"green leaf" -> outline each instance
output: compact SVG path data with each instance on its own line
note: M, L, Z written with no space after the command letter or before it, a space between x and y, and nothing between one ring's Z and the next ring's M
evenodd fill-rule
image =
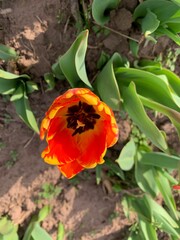
M123 171L119 168L118 164L112 161L113 160L105 159L105 165L107 165L110 170L119 177L123 180L125 180L125 177Z
M173 88L174 92L178 95L180 96L180 78L173 72L165 68L162 68L162 67L161 63L153 61L146 60L142 60L137 63L139 64L135 66L141 69L152 73L156 75L165 75L168 81L170 88Z
M31 128L37 133L39 133L39 131L36 120L32 111L31 110L29 103L28 98L26 94L24 85L22 83L19 87L18 91L21 92L23 92L23 94L22 98L18 99L13 101L14 105L15 105L16 111L19 115L22 120Z
M116 158L116 162L118 163L122 170L127 171L128 171L132 168L134 164L134 160L136 152L136 146L132 137L131 140L125 145L121 151L119 156L117 160Z
M58 227L57 240L64 240L65 235L65 231L64 226L62 223L59 223Z
M139 221L139 225L141 230L144 237L143 240L158 240L155 228L153 227L151 223L145 221L140 218Z
M138 58L139 47L139 43L135 42L137 41L129 40L129 42L130 50L133 56L137 58Z
M155 176L155 169L153 167L149 168L149 167L140 163L139 160L137 160L135 166L135 178L138 185L143 191L148 193L151 194L152 197L156 197L158 193L158 190L156 182L154 178Z
M84 30L86 31L81 32L76 39L69 49L64 55L59 58L59 63L62 71L64 75L67 79L72 87L77 87L80 81L81 81L91 88L91 85L88 79L85 66L85 56L87 48L88 32L88 30Z
M142 70L139 69L127 68L120 67L115 70L115 75L120 89L121 91L122 86L128 86L131 81L135 83L137 91L137 93L141 95L142 96L157 102L164 105L177 111L179 111L180 103L180 102L177 98L177 96L172 89L168 82L168 78L164 75L160 75L158 76L152 73Z
M32 81L27 81L25 82L27 94L29 94L39 89L38 88L38 87L36 83Z
M154 109L154 110L162 113L168 117L176 128L180 139L180 113L176 111L161 104L155 102L149 99L145 98L141 96L139 96L139 97L143 104L144 105L152 109Z
M180 236L177 230L179 229L179 227L178 225L173 219L166 211L166 210L157 203L152 199L147 196L144 196L145 201L148 203L150 208L152 209L153 213L154 221L159 225L158 227L163 230L169 234L174 236L176 237L180 237Z
M1 44L0 45L0 59L7 61L15 59L13 60L16 60L18 56L15 50L5 45Z
M49 91L54 89L55 85L55 79L53 74L51 73L46 73L45 75L44 73L44 78L46 82L48 85L48 87L46 91Z
M0 218L0 239L5 240L18 240L19 238L17 234L17 231L18 227L14 225L11 221L6 218L8 217L2 217L4 218Z
M102 100L108 104L113 110L120 110L120 104L121 100L119 88L118 86L114 72L114 67L117 67L121 65L122 64L122 60L121 56L117 53L115 53L107 63L100 73L98 75L93 86L95 89L99 94Z
M165 0L146 0L137 6L133 14L134 21L135 20L138 18L143 17L146 15L147 11L147 9L150 9L157 17L160 22L162 22L168 19L174 15L179 9L178 5L175 3L171 1Z
M121 0L105 0L101 1L97 0L94 0L92 4L92 14L94 19L98 24L102 26L108 22L110 18L107 14L107 12L109 12L114 9L117 8Z
M168 149L164 136L150 119L147 115L139 98L136 92L135 84L132 81L129 86L122 89L122 93L124 101L124 105L126 110L132 119L137 125L140 129L152 142L155 145L162 150L166 152Z
M178 34L174 33L169 29L168 29L161 27L160 29L159 27L157 33L161 35L166 35L171 39L177 44L180 46L180 38Z
M40 211L37 218L37 222L41 222L42 221L50 214L51 210L51 206L47 205L43 207Z
M53 64L51 68L52 68L52 71L55 77L60 80L64 80L65 78L65 77L61 69L60 64L60 57L59 57L56 63Z
M39 224L35 224L35 226L31 234L32 238L35 240L43 240L41 239L46 240L52 240L52 239L48 233L41 227L40 226Z
M159 27L160 21L158 20L156 15L148 9L146 16L142 19L141 24L143 34L144 32L145 37L149 35L155 31L157 31L155 30Z
M154 166L160 167L160 168L177 169L180 162L180 157L169 155L166 154L161 152L152 152L148 153L142 153L141 155L140 162L145 165Z
M96 184L99 185L101 181L101 175L102 169L101 165L97 165L96 168Z
M166 204L171 212L171 216L172 216L176 219L178 219L176 207L174 199L172 193L170 185L168 179L164 176L163 172L157 169L156 170L155 175L155 179L158 187L163 197Z
M18 100L22 98L24 94L24 90L22 86L23 85L19 85L19 87L17 87L17 88L14 92L10 99L10 101L14 101Z

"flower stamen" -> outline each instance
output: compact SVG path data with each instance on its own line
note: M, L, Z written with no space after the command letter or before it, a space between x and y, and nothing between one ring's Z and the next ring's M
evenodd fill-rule
M68 108L68 113L66 114L67 118L67 128L71 128L71 129L75 130L72 135L73 136L77 134L78 133L80 134L88 130L93 129L96 123L96 120L100 118L100 115L96 113L96 112L93 106L88 104L84 102L82 104L81 100L78 104L79 105L74 105Z

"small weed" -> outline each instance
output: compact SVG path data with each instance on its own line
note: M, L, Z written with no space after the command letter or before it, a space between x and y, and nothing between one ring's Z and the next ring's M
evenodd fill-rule
M6 161L5 166L7 169L11 168L17 161L18 154L16 150L11 150L10 153L10 159Z
M0 150L4 149L6 146L6 145L1 139L0 141Z
M51 199L58 196L62 191L62 188L58 187L60 186L55 186L51 183L44 183L42 186L42 190L43 191L39 192L39 196L40 200L43 199Z
M119 217L119 213L115 211L111 213L109 217L109 221L111 222L118 217Z

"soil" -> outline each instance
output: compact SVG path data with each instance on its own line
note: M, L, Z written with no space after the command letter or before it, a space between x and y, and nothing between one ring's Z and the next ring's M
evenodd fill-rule
M15 224L19 224L19 233L21 237L31 218L44 205L51 204L52 212L43 222L42 226L49 232L53 240L56 239L58 223L63 223L66 231L66 239L80 240L109 240L126 239L133 220L129 221L124 215L121 204L122 194L115 194L112 190L111 182L106 177L98 186L96 183L95 170L85 171L77 176L74 181L69 181L62 176L56 167L45 164L40 156L45 143L40 141L39 136L33 133L17 116L13 105L4 97L0 96L0 184L0 216L8 215ZM65 53L77 35L78 6L77 1L69 0L28 0L0 0L0 25L1 29L0 34L0 42L14 48L20 56L15 64L11 62L5 66L6 70L16 73L27 73L38 85L40 90L30 95L30 103L39 124L52 101L69 87L67 81L57 82L55 89L45 93L46 85L43 79L44 74L50 71L51 66L59 56ZM91 29L86 60L89 79L93 79L98 72L96 64L102 50L111 55L115 51L133 60L127 39L116 34L102 35L98 38ZM110 27L127 35L140 39L140 33L132 21L132 12L138 3L138 0L122 0L118 10L111 12ZM117 116L120 132L119 142L106 154L114 160L128 139L131 131L131 123L126 117L122 119ZM156 45L143 46L140 53L141 57L153 58L164 52L169 47L174 46L168 38L161 38ZM176 132L170 123L162 115L157 120L161 129L165 130L168 134L168 143L175 153L180 152L180 148ZM44 182L62 189L61 193L49 199L45 199L39 196ZM178 66L175 71L179 73Z

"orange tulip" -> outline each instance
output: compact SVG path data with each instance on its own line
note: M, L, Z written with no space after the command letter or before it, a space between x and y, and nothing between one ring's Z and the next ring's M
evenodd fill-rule
M69 90L62 95L55 99L46 114L46 115L41 124L40 134L40 138L44 139L46 133L46 140L48 145L42 153L42 158L49 164L57 165L64 176L70 179L85 168L94 168L98 164L105 163L103 158L106 152L107 148L112 146L117 142L118 136L118 128L112 110L93 93L89 89L83 88L76 88Z
M175 190L180 190L180 185L174 185L173 188Z

